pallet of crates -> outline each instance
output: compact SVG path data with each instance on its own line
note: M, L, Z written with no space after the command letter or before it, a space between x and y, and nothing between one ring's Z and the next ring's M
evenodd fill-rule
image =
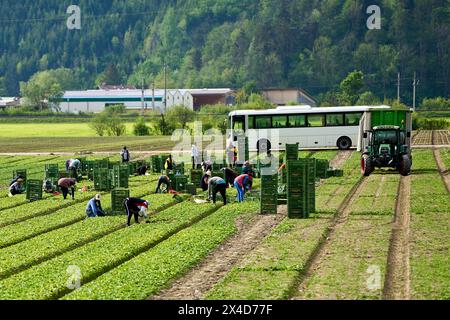
M185 176L180 174L174 175L173 186L176 192L185 192L187 188L188 180L189 179Z
M151 160L150 161L151 165L151 169L153 173L155 173L160 174L162 170L163 167L162 162L160 156L156 155L152 155L154 156L151 156Z
M203 171L201 170L197 170L191 169L190 172L190 183L195 184L193 185L198 186L200 183L201 179L203 175Z
M299 143L295 143L297 144L286 144L285 147L285 155L284 160L285 164L288 160L298 160L299 156L298 157L299 151Z
M317 159L313 158L302 158L298 160L300 163L304 163L307 167L306 171L307 177L306 175L307 183L307 191L306 198L307 196L308 209L309 213L315 213L316 210L315 205L315 190L316 174L317 176L316 169L317 171L316 165Z
M289 160L286 165L287 175L287 194L288 216L291 218L308 218L310 213L315 212L315 159L311 159Z
M128 189L124 188L116 188L111 191L111 202L112 214L123 214L124 212L124 207L123 203L126 198L130 197L130 192Z
M98 191L108 191L111 189L111 185L109 169L107 168L97 168L99 169L94 169L93 175L94 189Z
M272 171L264 170L261 173L261 183L260 206L260 214L277 214L278 198L278 175L276 171L270 170Z
M122 165L120 164L115 166L110 170L111 174L111 187L114 188L128 188L129 186L129 169L128 165Z
M39 200L42 200L43 188L42 189L43 184L42 180L33 179L29 179L26 183L26 199L30 201L31 202Z

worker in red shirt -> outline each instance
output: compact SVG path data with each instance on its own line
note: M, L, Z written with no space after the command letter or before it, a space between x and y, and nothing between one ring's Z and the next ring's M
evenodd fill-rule
M237 177L234 181L234 186L238 192L237 197L238 202L242 202L244 201L244 197L246 190L251 190L252 182L253 178L251 172L248 174L243 174Z
M130 226L131 219L134 214L135 223L139 223L139 216L141 216L145 218L148 218L148 214L147 212L149 203L145 200L137 198L126 198L124 201L124 206L126 211L127 217L127 226Z
M69 194L69 189L70 189L71 196L73 201L74 199L74 194L75 190L76 180L75 178L62 178L58 180L58 186L61 190L63 194L64 199L66 199L68 194Z

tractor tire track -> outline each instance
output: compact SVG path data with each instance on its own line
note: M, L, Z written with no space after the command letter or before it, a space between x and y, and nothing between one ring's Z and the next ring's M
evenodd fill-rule
M434 147L433 148L433 152L434 158L436 163L443 182L446 188L448 193L450 194L450 178L448 170L445 165L441 157L440 150ZM436 143L435 131L433 131L433 147L434 145L435 147Z
M232 238L228 240L213 251L196 267L190 270L186 275L172 283L169 288L163 290L157 295L149 298L153 300L196 300L200 299L234 267L243 257L254 249L286 216L286 206L283 206L277 215L256 215L249 224L238 219L236 222L237 232Z
M387 268L383 291L383 299L388 300L410 300L410 266L409 262L410 256L410 205L411 183L411 176L401 176L400 182L398 188L395 215L388 253Z
M367 183L369 177L362 176L355 184L343 201L339 207L330 225L324 235L319 245L311 255L306 264L305 268L291 292L290 296L294 296L296 293L305 291L308 282L314 273L318 270L325 259L329 248L333 239L334 234L339 227L346 222L350 213L351 204L355 201L363 190Z
M341 169L345 162L350 158L353 153L353 151L349 150L345 150L343 151L339 151L335 157L330 161L330 167L338 169Z

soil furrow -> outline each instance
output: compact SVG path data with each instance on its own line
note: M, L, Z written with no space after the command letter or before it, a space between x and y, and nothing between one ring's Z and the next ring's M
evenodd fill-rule
M155 296L151 297L152 300L195 300L200 299L228 272L247 254L255 248L286 216L286 208L284 205L277 215L256 215L250 223L239 220L236 222L238 231L234 236L208 255L201 264L194 268L181 278L172 283L170 287L164 290Z
M387 266L387 270L385 278L383 293L383 298L390 300L406 300L410 298L410 274L409 261L410 251L409 247L410 237L410 206L411 180L410 175L406 177L402 176L400 182L397 193L397 197L395 215L395 219L393 224L388 255Z

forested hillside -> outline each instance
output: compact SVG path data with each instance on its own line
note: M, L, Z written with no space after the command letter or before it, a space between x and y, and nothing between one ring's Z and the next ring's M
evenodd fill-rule
M109 1L88 0L0 0L0 95L15 95L19 93L19 81L26 81L37 71L65 67L75 70L78 88L90 88L103 80L102 73L107 69L115 71L116 82L139 84L143 76L147 84L154 80L161 86L163 63L168 65L169 85L183 87L265 87L288 86L302 87L316 95L335 90L341 81L350 71L361 70L365 75L366 88L380 97L396 98L397 71L402 73L402 97L409 102L411 98L412 77L415 70L419 79L418 98L450 95L450 2L446 0L240 0L116 0ZM368 30L366 8L374 4L380 5L382 19L381 30ZM71 3L81 7L81 30L69 30L66 25L68 7Z

